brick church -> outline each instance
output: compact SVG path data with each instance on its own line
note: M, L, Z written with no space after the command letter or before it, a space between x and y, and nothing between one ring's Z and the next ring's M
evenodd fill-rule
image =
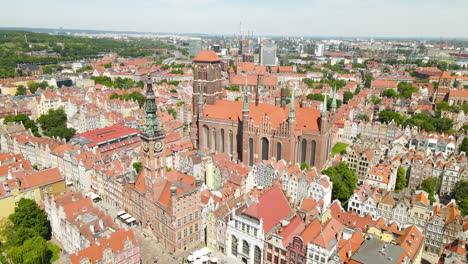
M193 102L193 121L191 127L191 140L199 149L215 153L226 152L235 159L239 159L245 165L250 166L262 160L267 160L273 157L294 163L306 163L319 169L324 167L330 155L332 144L332 135L336 109L336 96L333 96L331 111L327 111L326 107L321 110L302 108L294 96L294 89L291 94L290 103L286 105L286 93L284 87L281 92L281 100L277 100L276 105L260 103L258 99L258 86L256 90L256 98L255 102L249 102L249 89L243 88L243 100L235 101L221 100L223 92L220 59L214 51L202 50L194 59Z

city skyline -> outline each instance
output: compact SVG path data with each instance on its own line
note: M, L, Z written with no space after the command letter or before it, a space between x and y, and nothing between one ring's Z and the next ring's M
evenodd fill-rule
M365 1L335 0L325 2L301 0L291 1L286 5L280 1L257 1L253 3L242 0L235 3L222 0L178 0L174 1L162 0L153 1L139 0L128 3L124 1L105 1L93 2L93 8L88 8L90 1L83 1L78 5L70 1L45 0L40 4L34 1L24 0L17 2L10 2L3 5L6 12L0 19L0 24L4 27L56 28L89 30L152 32L162 32L184 34L237 35L241 31L240 22L244 33L248 31L254 35L269 36L349 37L400 38L468 38L464 16L468 10L468 3L460 0L453 0L449 3L437 1L424 1L417 0L407 1L369 0Z

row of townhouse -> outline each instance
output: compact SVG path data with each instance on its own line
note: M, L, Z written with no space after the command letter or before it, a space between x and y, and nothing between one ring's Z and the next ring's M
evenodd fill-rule
M394 222L403 227L413 225L417 227L426 236L425 245L425 251L439 255L442 253L444 246L458 238L463 239L468 231L468 218L463 218L453 199L447 206L437 203L431 205L426 192L419 190L413 193L408 188L403 190L399 193L390 192L377 188L374 189L367 185L362 185L355 190L348 203L348 210L362 216L370 215L374 220L383 217L389 224Z
M70 192L60 196L49 198L43 200L45 210L50 221L53 236L62 244L64 251L71 255L70 262L75 264L102 263L140 263L140 250L134 234L132 230L121 229L118 224L113 221L111 216L107 215L94 206L90 197L85 197L79 192Z
M247 178L247 191L249 191L255 187L260 188L271 188L275 182L280 182L283 190L289 199L290 204L297 206L303 199L311 197L316 201L324 200L326 206L331 203L331 195L333 183L332 183L327 175L320 174L314 166L310 171L300 169L298 165L287 164L284 160L276 161L272 158L271 160L264 160L252 166Z

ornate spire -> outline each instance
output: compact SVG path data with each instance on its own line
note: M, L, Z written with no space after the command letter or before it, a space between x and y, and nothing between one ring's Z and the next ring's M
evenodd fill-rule
M245 112L249 112L249 108L248 99L249 101L248 94L248 79L247 75L245 76L246 78L244 90L244 94L243 97L244 95L243 106L243 110L241 111Z
M333 97L331 105L332 110L335 111L337 106L336 95L336 84L333 91Z
M283 82L280 95L281 99L281 106L284 110L286 106L286 82Z
M321 115L322 117L326 117L327 115L327 94L325 94L324 99L324 101L322 105L322 110Z
M296 89L292 88L291 93L290 106L289 117L290 119L295 118L295 90Z
M145 101L146 123L143 128L144 133L148 135L158 135L163 133L163 131L160 125L160 123L157 117L157 106L155 100L155 95L152 86L150 75L150 68L148 68L148 74L146 94Z

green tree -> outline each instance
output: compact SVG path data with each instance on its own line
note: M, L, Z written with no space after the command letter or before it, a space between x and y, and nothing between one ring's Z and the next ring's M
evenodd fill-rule
M372 74L371 73L368 73L364 74L364 75L362 79L364 84L365 89L366 88L370 88L371 86L372 80L374 79Z
M26 95L27 90L25 86L21 85L20 84L17 88L15 95L16 96L22 95Z
M46 264L50 263L50 260L52 256L52 252L48 248L47 242L43 237L36 236L25 241L23 245L9 248L7 252L7 256L15 263L22 264Z
M36 137L40 137L40 135L38 131L38 128L35 122L28 117L29 116L22 114L18 114L20 115L12 116L10 115L5 117L3 121L4 125L5 124L12 122L17 123L21 122L24 125L25 129L31 129L31 131Z
M331 199L338 199L343 203L347 202L357 185L358 179L354 171L348 168L348 165L343 162L338 165L334 167L331 167L321 172L326 175L328 175L333 183L332 196L334 197Z
M464 216L468 214L468 181L464 180L459 180L455 185L451 194L455 200L456 200L460 210Z
M398 98L399 96L399 94L393 89L387 89L383 91L382 96L390 98Z
M140 171L141 171L142 167L142 162L136 162L132 164L132 166L136 171L138 175Z
M30 229L39 236L47 240L51 238L51 230L49 220L47 219L47 215L43 209L41 209L35 201L28 199L21 198L18 203L18 205L15 209L14 213L9 216L9 218L14 225L14 231L16 232L24 228Z
M413 92L417 92L418 90L417 88L408 83L404 82L400 82L397 87L400 94L400 97L405 98L411 98Z
M404 189L406 186L407 180L406 175L406 171L403 167L399 166L397 172L397 177L395 187L395 192L397 193Z
M172 108L168 108L167 111L167 112L173 116L175 119L177 115L177 114L176 110Z
M468 137L464 137L463 141L462 142L459 147L460 152L461 151L465 151L463 152L468 153Z
M387 124L391 122L393 120L398 124L403 124L404 120L405 122L405 117L402 115L396 112L392 111L381 111L379 114L378 121L387 123Z
M360 114L358 117L359 120L362 120L367 122L370 121L369 115L368 117L366 114Z
M111 68L112 67L112 63L107 63L102 66L105 68Z
M343 99L344 103L348 103L350 99L351 100L354 96L354 93L353 93L349 91L345 91L343 97Z
M58 137L69 140L75 135L76 131L74 128L67 128L67 118L66 114L63 109L64 108L60 108L56 110L50 109L47 114L41 115L37 120L41 127L45 135L49 137Z
M310 171L311 169L309 165L305 162L304 162L300 164L300 169L303 170Z
M431 203L435 202L435 198L434 196L439 190L441 184L440 179L436 177L431 177L433 178L428 178L423 181L421 185L421 188L429 194L429 199L431 202Z

